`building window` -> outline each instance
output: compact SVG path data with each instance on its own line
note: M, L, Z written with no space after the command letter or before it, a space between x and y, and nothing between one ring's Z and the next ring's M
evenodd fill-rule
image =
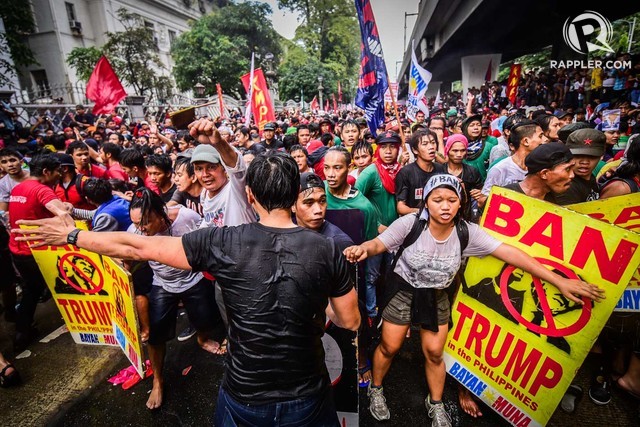
M168 30L169 42L170 48L172 48L174 44L177 34L176 32L172 30Z
M32 70L31 75L33 80L36 98L40 98L49 97L51 93L49 84L47 76L45 70Z
M75 7L73 3L71 3L65 2L65 6L68 19L71 23L71 21L76 21Z

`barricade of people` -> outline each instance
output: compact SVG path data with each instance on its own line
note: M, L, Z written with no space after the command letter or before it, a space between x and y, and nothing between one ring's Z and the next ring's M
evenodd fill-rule
M1 279L5 321L15 321L14 353L24 350L39 335L33 324L34 313L47 288L26 242L38 239L46 244L71 244L124 259L132 273L142 333L154 371L153 388L146 406L154 410L162 405L164 383L162 371L167 341L174 338L179 304L185 308L191 326L178 339L187 339L195 334L202 349L215 354L227 354L227 372L218 397L217 420L222 426L224 415L257 422L285 403L282 416L295 422L314 416L317 423L336 424L321 342L325 314L337 325L359 331L358 381L370 398L369 410L377 421L391 418L382 383L412 326L417 326L425 359L428 392L424 403L434 426L452 425L442 400L446 374L443 357L457 275L465 257L491 254L555 285L566 298L580 304L582 296L598 301L603 295L599 287L556 275L524 253L491 237L477 225L492 186L505 187L561 206L636 192L640 189L640 113L632 90L614 92L607 102L595 97L574 97L571 83L584 76L574 72L547 81L554 90L534 95L542 76L526 75L515 108L501 96L500 85L488 84L479 91L470 90L465 102L459 94L443 94L443 102L409 120L402 108L399 118L387 112L387 121L372 133L361 111L348 109L330 114L287 111L262 127L246 126L240 114L225 118L199 118L186 129L174 129L170 118L127 123L117 116L94 117L81 105L58 134L43 120L2 134L0 208L12 234L5 233L0 259L4 270L18 273ZM612 370L613 357L604 351L602 367L589 394L596 403L607 404L614 375L620 388L640 396L640 330L615 326L616 314L602 337L602 349L624 344L631 351L625 371ZM339 217L341 209L361 212L361 244L324 218L328 210ZM461 386L458 397L463 410L473 417L482 416L477 401ZM19 375L13 366L0 357L0 385L14 385ZM92 232L75 230L72 218L90 220ZM309 399L310 414L296 413L295 399ZM41 226L30 236L18 231L20 224ZM282 347L283 355L270 357L260 348ZM356 268L364 278L356 295L353 274ZM578 108L596 102L587 114ZM22 290L16 310L16 285Z

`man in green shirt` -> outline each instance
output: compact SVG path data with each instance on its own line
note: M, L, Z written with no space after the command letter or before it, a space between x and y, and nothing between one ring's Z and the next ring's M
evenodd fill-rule
M365 240L377 237L380 223L378 210L373 205L358 189L348 184L347 179L351 157L350 153L344 147L334 146L328 150L324 158L324 168L327 204L327 208L332 210L351 209L359 209L364 215L364 224ZM375 279L371 280L374 276L375 270L375 260L372 264L368 258L365 265L366 269L366 283L365 298L368 316L373 317L377 316L376 304ZM380 262L377 260L378 270Z

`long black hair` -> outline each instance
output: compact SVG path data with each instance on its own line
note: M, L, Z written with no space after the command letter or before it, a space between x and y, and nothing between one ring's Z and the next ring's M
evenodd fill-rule
M145 187L141 187L135 190L129 207L129 213L134 209L141 209L141 223L145 225L148 221L149 215L152 212L159 216L165 223L171 236L171 222L166 211L164 202L160 196L151 190Z

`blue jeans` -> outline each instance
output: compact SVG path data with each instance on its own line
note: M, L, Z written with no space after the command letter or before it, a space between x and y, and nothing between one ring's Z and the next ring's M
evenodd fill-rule
M214 425L218 427L256 426L293 427L297 426L340 427L330 387L322 395L318 396L276 403L257 405L245 405L235 400L221 387L219 392L216 409Z
M366 287L365 292L365 300L367 313L368 317L376 317L377 311L376 289L375 285L381 273L382 264L389 268L393 260L393 256L387 252L383 253L366 259L365 264L366 271L365 282Z

